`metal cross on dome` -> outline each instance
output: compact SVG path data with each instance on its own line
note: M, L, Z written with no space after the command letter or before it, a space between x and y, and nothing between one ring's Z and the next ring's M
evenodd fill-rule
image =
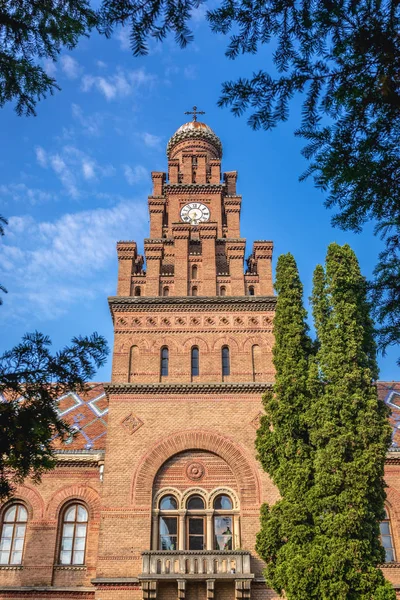
M199 111L197 110L197 106L193 106L193 107L192 111L187 111L183 114L188 115L193 115L193 122L196 122L197 120L197 115L202 115L206 114L205 111Z

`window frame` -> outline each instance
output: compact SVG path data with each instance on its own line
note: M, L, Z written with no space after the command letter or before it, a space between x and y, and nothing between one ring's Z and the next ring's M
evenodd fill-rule
M160 352L160 377L168 377L169 373L169 350L168 346L162 346ZM166 357L162 356L166 350ZM166 367L165 369L164 361L166 361ZM165 370L166 372L163 371Z
M217 545L216 540L217 536L216 531L216 519L226 518L230 518L231 525L230 544L232 546L225 551L230 552L234 550L235 540L235 519L234 504L232 498L226 492L222 492L213 498L213 550L221 550ZM217 501L221 496L225 496L230 499L231 507L228 509L221 509L215 507Z
M63 507L60 514L59 527L59 541L57 559L57 566L73 568L76 567L86 567L86 562L88 542L88 535L90 518L88 506L83 502L79 500L72 501L65 505ZM74 562L74 556L76 540L77 538L76 533L77 525L86 525L85 533L83 555L83 562L81 563ZM64 526L68 524L74 526L72 541L72 546L70 552L70 562L68 563L62 562L61 558L61 554L63 551L63 540L68 536L64 536ZM75 506L76 509L74 521L66 521L65 518L68 510ZM87 521L78 521L78 510L79 506L83 507L86 512L87 517Z
M222 378L230 376L231 372L230 363L230 350L228 345L223 345L221 349L221 360L222 374ZM227 352L227 356L223 355ZM225 364L225 361L227 361L227 364Z
M12 531L11 542L9 550L8 561L6 562L0 562L0 567L18 567L22 565L24 556L26 540L26 532L29 519L29 512L27 507L22 501L15 501L5 506L2 512L0 538L0 544L5 539L4 532L5 526L12 525ZM14 547L16 539L22 539L15 536L17 527L24 525L24 532L22 545L20 562L17 563L11 562L12 555L15 551ZM5 521L6 515L12 507L16 507L15 517L13 521ZM20 507L26 511L26 520L22 521L18 519ZM1 550L0 553L7 551L5 550Z
M180 524L178 508L179 510L179 503L176 497L172 494L166 493L159 498L158 505L158 518L157 516L158 524L157 551L166 550L162 548L162 537L172 537L176 538L175 549L173 550L171 549L166 551L171 551L178 550L179 540L179 526ZM161 536L161 520L166 518L174 518L176 523L176 534L172 536ZM171 496L175 501L177 509L161 509L161 503L165 498Z
M190 358L191 362L190 369L191 367L191 379L196 378L200 376L200 356L199 347L195 345L196 346L192 346L191 350L191 354ZM197 357L193 356L196 351L197 353Z
M380 541L382 546L385 551L385 564L390 564L396 562L396 551L394 543L393 535L393 531L391 521L390 514L387 508L388 507L384 507L385 515L385 519L379 522L379 526L380 534L379 532ZM390 533L386 534L382 533L381 529L381 525L387 523L389 532ZM391 545L386 547L383 543L383 537L389 538ZM392 552L393 556L393 560L387 560L387 552L388 550Z
M202 538L202 544L203 548L200 549L196 548L193 550L201 551L205 551L207 548L207 534L206 509L207 505L204 497L197 493L192 493L186 500L186 508L185 531L186 536L185 545L187 550L191 550L190 545L190 538ZM190 524L191 520L196 520L196 519L200 520L201 518L203 525L203 534L196 534L190 533ZM201 508L189 508L190 501L195 498L200 498L204 506Z

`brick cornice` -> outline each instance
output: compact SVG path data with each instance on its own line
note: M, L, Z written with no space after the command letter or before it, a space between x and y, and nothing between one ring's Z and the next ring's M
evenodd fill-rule
M173 194L188 193L193 194L214 193L220 193L224 190L225 186L224 184L177 184L170 183L164 185L164 189L165 193Z
M151 297L115 296L108 298L109 305L111 312L150 312L159 311L166 312L187 310L192 311L212 310L223 311L250 311L265 312L275 311L276 305L276 296L234 296L216 297L212 296L208 297Z
M262 394L273 385L269 382L264 383L252 382L247 383L189 383L185 384L149 383L138 384L132 383L105 383L104 388L107 395L114 394L132 394L136 395L141 394L182 394L186 395L191 394L238 394Z

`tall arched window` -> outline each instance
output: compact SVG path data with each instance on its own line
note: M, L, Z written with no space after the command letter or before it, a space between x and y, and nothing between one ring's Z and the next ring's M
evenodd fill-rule
M61 565L83 565L85 561L86 540L87 536L88 516L87 509L81 504L71 504L63 511L62 518L62 528L59 561Z
M27 510L22 504L17 503L9 506L4 513L2 523L1 537L0 554L0 565L20 565L22 561L27 520L28 516Z
M203 498L197 495L193 495L188 499L187 506L187 524L186 528L187 536L187 548L190 550L201 550L206 549L206 525L205 504Z
M199 376L199 349L197 346L193 346L191 350L191 374L192 378L195 377Z
M225 286L221 286L220 289L220 296L226 296L226 290Z
M164 297L168 297L169 295L169 287L167 286L166 285L163 289L163 295Z
M198 269L197 265L193 265L192 267L191 274L191 278L195 280L198 276Z
M382 545L385 551L385 562L394 562L396 561L392 535L391 531L391 527L389 515L385 508L385 518L380 524L380 536Z
M197 296L198 294L198 289L195 285L192 289L192 296Z
M261 360L261 350L259 346L257 345L253 345L252 348L252 363L253 377L253 381L258 381L262 373Z
M135 290L134 295L137 296L141 296L141 289L138 285L136 288L135 286Z
M231 375L230 374L230 356L229 347L227 346L223 346L222 349L222 375L223 377Z
M175 497L171 495L166 495L159 501L159 543L158 541L159 550L176 550L178 547L178 517L177 513L178 505Z
M129 369L129 374L128 381L130 382L134 381L138 368L139 350L138 346L134 345L135 346L132 346L130 350Z
M254 286L249 286L248 292L250 296L254 296Z
M167 347L163 347L161 350L161 367L160 371L162 377L168 376L169 358L169 351Z
M225 494L221 494L214 499L214 549L219 550L227 550L231 551L233 548L233 528L234 524L233 519L233 515L228 512L232 512L233 506L231 498Z

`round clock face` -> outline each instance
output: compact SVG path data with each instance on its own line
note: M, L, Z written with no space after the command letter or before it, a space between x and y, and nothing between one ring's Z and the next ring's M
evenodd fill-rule
M183 206L180 212L180 215L183 222L189 223L192 225L197 225L200 223L209 221L210 217L210 212L208 207L201 203L193 202L187 204Z

